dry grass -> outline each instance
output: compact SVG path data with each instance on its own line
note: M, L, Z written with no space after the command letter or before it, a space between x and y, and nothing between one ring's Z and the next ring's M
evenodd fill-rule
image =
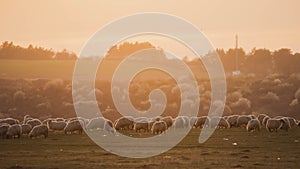
M189 135L178 145L173 149L158 156L142 159L133 159L121 157L111 154L98 147L85 135L65 135L61 133L51 133L49 139L36 139L30 140L25 136L20 139L10 140L0 140L0 168L102 168L144 168L149 169L160 168L185 168L189 169L194 168L263 168L267 169L284 168L300 168L300 153L299 149L300 139L300 127L288 132L269 133L264 130L258 133L248 133L242 129L237 129L217 130L209 140L203 144L198 144L199 129L193 129Z

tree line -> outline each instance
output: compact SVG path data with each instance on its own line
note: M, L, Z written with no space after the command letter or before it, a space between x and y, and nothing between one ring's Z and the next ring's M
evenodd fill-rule
M30 44L27 48L16 45L12 42L11 42L6 41L1 44L0 49L0 59L11 59L30 60L50 60L54 59L59 60L63 60L76 59L77 57L75 53L67 51L68 50L64 49L60 51L54 51L51 49L47 49L42 47L34 46Z
M252 73L258 76L264 76L269 74L276 73L288 74L300 72L300 53L293 53L290 49L286 48L282 48L278 50L272 51L268 49L261 49L253 48L251 52L248 53L247 54L243 48L231 48L227 50L221 49L216 49L216 51L220 57L224 67L226 73L230 73L236 70L240 70L242 74L247 74ZM29 45L27 48L16 45L11 42L6 41L1 44L0 49L0 59L11 59L34 60L51 60L55 59L60 60L69 60L78 59L75 53L67 51L66 49L56 52L51 49L47 49L42 47L34 47L33 45ZM138 43L137 42L133 43L126 42L118 46L114 46L108 51L107 58L114 59L121 59L125 56L132 52L140 50L144 48L156 48L148 42ZM197 61L191 60L190 64Z

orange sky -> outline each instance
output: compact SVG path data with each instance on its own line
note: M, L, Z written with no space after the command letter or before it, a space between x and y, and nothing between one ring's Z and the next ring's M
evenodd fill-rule
M120 17L140 12L161 12L168 13L182 17L186 19L192 23L205 33L215 47L224 48L234 47L234 34L239 33L240 45L248 51L255 47L261 48L278 49L284 47L291 48L293 51L300 52L300 15L299 11L300 1L296 0L283 1L265 0L249 0L245 1L237 0L228 0L224 1L206 0L205 1L195 0L176 1L172 0L109 0L95 1L52 0L47 2L35 0L19 1L11 0L0 2L0 41L13 41L18 44L26 46L31 43L49 48L59 49L66 48L77 53L92 34L100 28L109 22Z

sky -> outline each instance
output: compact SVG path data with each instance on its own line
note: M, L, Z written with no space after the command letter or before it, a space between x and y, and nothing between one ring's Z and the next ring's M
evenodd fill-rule
M183 1L165 0L88 0L84 1L62 0L41 1L37 0L30 0L24 1L10 0L10 1L0 1L0 41L12 41L17 44L24 46L31 44L59 50L65 48L78 54L88 39L99 29L110 22L124 16L142 12L160 12L175 15L185 19L200 29L207 37L216 48L223 48L227 49L235 46L235 35L238 34L239 38L239 45L249 52L253 48L267 48L273 50L281 48L291 48L293 52L300 52L300 24L299 20L300 16L299 10L300 4L300 0L279 1L281 0L225 0L187 0Z

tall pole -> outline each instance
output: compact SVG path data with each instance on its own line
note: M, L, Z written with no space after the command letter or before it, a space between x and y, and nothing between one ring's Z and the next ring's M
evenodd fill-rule
M236 42L235 47L235 68L237 72L238 69L238 35L236 34L235 38Z

